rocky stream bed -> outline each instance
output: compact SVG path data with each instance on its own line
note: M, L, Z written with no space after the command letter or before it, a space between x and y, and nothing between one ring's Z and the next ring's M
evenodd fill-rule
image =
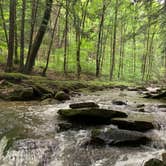
M135 90L128 90L116 88L102 91L84 93L84 94L72 97L71 99L64 102L48 102L48 103L36 101L24 102L10 102L0 101L0 115L0 165L5 166L143 166L145 162L152 158L156 158L161 159L166 147L166 101L161 99L153 99L145 98ZM80 113L83 113L83 119L78 116L74 116L74 119L62 116L64 110L69 111L69 104L80 103L84 103L85 102L93 102L97 105L90 106L90 110L104 111L104 112L102 121L99 115L85 116L87 108L83 107L83 112L78 108L73 107L72 110L79 109ZM115 112L108 113L108 110L119 111L115 113ZM69 117L73 116L70 111ZM97 117L101 120L96 121ZM86 122L92 122L88 124L88 126ZM106 113L107 117L104 116Z

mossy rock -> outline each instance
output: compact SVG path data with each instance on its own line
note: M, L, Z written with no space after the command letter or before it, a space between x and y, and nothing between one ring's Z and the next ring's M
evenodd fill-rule
M151 159L144 164L144 166L166 166L166 164L162 161L158 159L154 158Z
M86 102L82 103L78 103L70 104L69 107L73 109L84 108L93 108L91 107L95 108L99 108L99 105L95 104L97 103L91 102Z
M13 91L12 91L7 94L6 95L5 99L13 101L22 101L33 100L34 98L33 88L31 87L20 87L17 89L13 89Z
M70 100L70 98L69 94L66 93L62 91L60 91L55 94L55 99L60 101L69 100Z
M159 126L155 126L154 119L152 115L147 115L143 114L139 113L141 114L136 114L130 115L126 118L113 118L111 121L111 123L118 126L118 128L122 129L131 130L140 131L144 132L155 128Z
M127 117L127 114L123 112L111 110L102 109L98 108L81 108L77 109L62 109L58 111L58 114L63 117L78 123L84 123L91 124L89 123L96 124L100 123L103 124L109 124L111 119L111 118L116 117Z
M28 76L20 73L0 73L0 80L7 80L7 81L15 83L20 82L23 80L29 79L28 78Z
M150 142L151 140L145 134L135 131L122 130L116 129L110 128L112 129L96 129L92 130L91 135L90 145L91 144L103 144L113 146L127 146L135 147L140 145L144 145Z

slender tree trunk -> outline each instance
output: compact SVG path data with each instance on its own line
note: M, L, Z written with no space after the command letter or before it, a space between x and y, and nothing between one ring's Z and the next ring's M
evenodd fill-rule
M67 45L68 41L67 43L68 39L68 22L69 8L69 4L68 0L66 0L66 11L65 26L65 35L64 50L64 74L68 73L67 72Z
M9 45L8 36L6 24L6 21L4 15L2 3L2 0L0 0L0 12L2 20L2 24L5 35L7 46Z
M30 34L29 45L27 57L28 56L29 58L31 50L33 41L34 30L36 21L37 14L39 2L39 0L31 0L31 5L32 5L31 9L32 7L31 16L31 25Z
M7 63L5 71L7 72L11 72L13 68L13 63L14 47L14 41L15 27L14 29L15 25L15 18L14 14L16 7L16 0L12 0L11 2L10 0L10 7L9 22L9 43L8 52Z
M25 18L26 4L26 0L22 0L22 13L21 26L21 30L20 45L20 62L19 71L21 71L22 73L24 66L24 40L25 26Z
M36 36L33 43L30 54L29 55L27 58L26 63L24 70L24 72L28 74L31 73L32 70L35 63L35 59L36 57L41 44L49 21L51 13L52 5L53 0L46 0L46 7L44 12L44 16L42 20L42 22L40 26Z
M112 55L112 61L110 69L110 80L114 79L113 78L114 71L115 65L115 60L116 46L116 40L117 26L117 22L118 8L118 0L116 0L115 11L114 26L113 40Z
M46 65L42 73L42 76L45 76L46 74L46 70L47 72L50 57L51 50L53 43L53 41L55 34L56 29L59 16L60 16L61 6L60 6L58 10L58 11L55 21L53 29L51 36L51 40L49 46L48 53L47 54L47 58Z
M15 27L14 37L15 41L14 46L14 56L15 54L14 59L14 64L18 65L17 64L19 63L18 52L18 41L17 28L17 14L16 7L14 13L15 21L15 25L14 29Z
M100 54L101 52L102 38L102 34L104 23L105 12L106 8L105 1L103 1L102 15L101 16L99 27L98 40L97 45L96 60L96 77L99 77L100 73L101 57L100 59L101 56Z
M80 55L82 40L82 34L84 30L84 27L87 13L87 9L89 2L89 0L87 0L85 3L84 8L82 10L82 18L80 19L79 15L77 13L74 8L74 6L76 3L75 1L73 4L73 8L74 24L76 32L76 64L77 72L76 70L77 74L77 79L80 79L81 69L80 59Z

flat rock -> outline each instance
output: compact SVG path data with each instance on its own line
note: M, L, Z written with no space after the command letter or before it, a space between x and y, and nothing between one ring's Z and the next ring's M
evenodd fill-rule
M123 129L132 130L144 132L155 128L154 124L154 120L152 116L151 115L139 114L132 114L134 115L130 115L126 118L113 118L111 121L111 123L118 126L118 128Z
M119 100L114 100L111 102L115 105L127 105L127 103L123 101Z
M153 158L149 160L143 165L146 166L166 166L166 164L164 164L164 162L158 159L154 158Z
M23 101L32 100L34 99L34 95L33 88L31 87L23 87L19 86L21 87L13 87L7 90L8 91L4 91L0 94L0 98L7 100L14 101Z
M87 124L85 123L102 124L110 124L111 117L112 118L116 117L120 117L122 118L127 117L127 114L123 112L111 110L96 108L80 108L78 109L60 109L58 112L58 114L62 117L74 121L72 122L83 123Z
M119 146L130 146L135 147L140 145L144 145L150 142L150 138L149 138L144 134L140 132L134 131L122 130L118 129L114 129L110 128L112 129L96 129L92 130L90 144L95 145L102 145Z
M97 108L100 106L93 102L86 102L84 103L78 103L70 104L69 107L73 109L82 108L91 108L89 107L93 108L91 107L96 108Z

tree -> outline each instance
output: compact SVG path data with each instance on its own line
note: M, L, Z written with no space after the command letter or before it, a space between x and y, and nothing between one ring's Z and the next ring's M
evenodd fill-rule
M31 73L32 70L35 63L35 59L36 57L41 44L45 33L47 28L47 27L50 17L52 6L52 0L46 0L46 5L45 9L44 14L41 25L40 26L36 36L32 45L32 47L30 51L30 53L27 58L24 70L24 73L28 73L27 74Z
M10 0L10 9L9 24L9 36L8 51L8 55L7 59L6 72L11 72L13 67L13 63L14 47L14 41L15 27L14 29L15 25L15 16L16 4L16 0L12 0L11 2Z
M24 68L24 44L25 46L24 41L25 26L25 18L26 4L26 0L22 0L22 13L21 26L21 30L20 45L20 63L19 70L22 72Z
M115 9L114 21L113 36L113 42L111 56L112 54L111 61L112 59L110 70L110 80L114 79L113 78L113 76L115 65L115 58L116 44L116 38L117 28L117 24L118 10L119 1L117 0L116 0Z

